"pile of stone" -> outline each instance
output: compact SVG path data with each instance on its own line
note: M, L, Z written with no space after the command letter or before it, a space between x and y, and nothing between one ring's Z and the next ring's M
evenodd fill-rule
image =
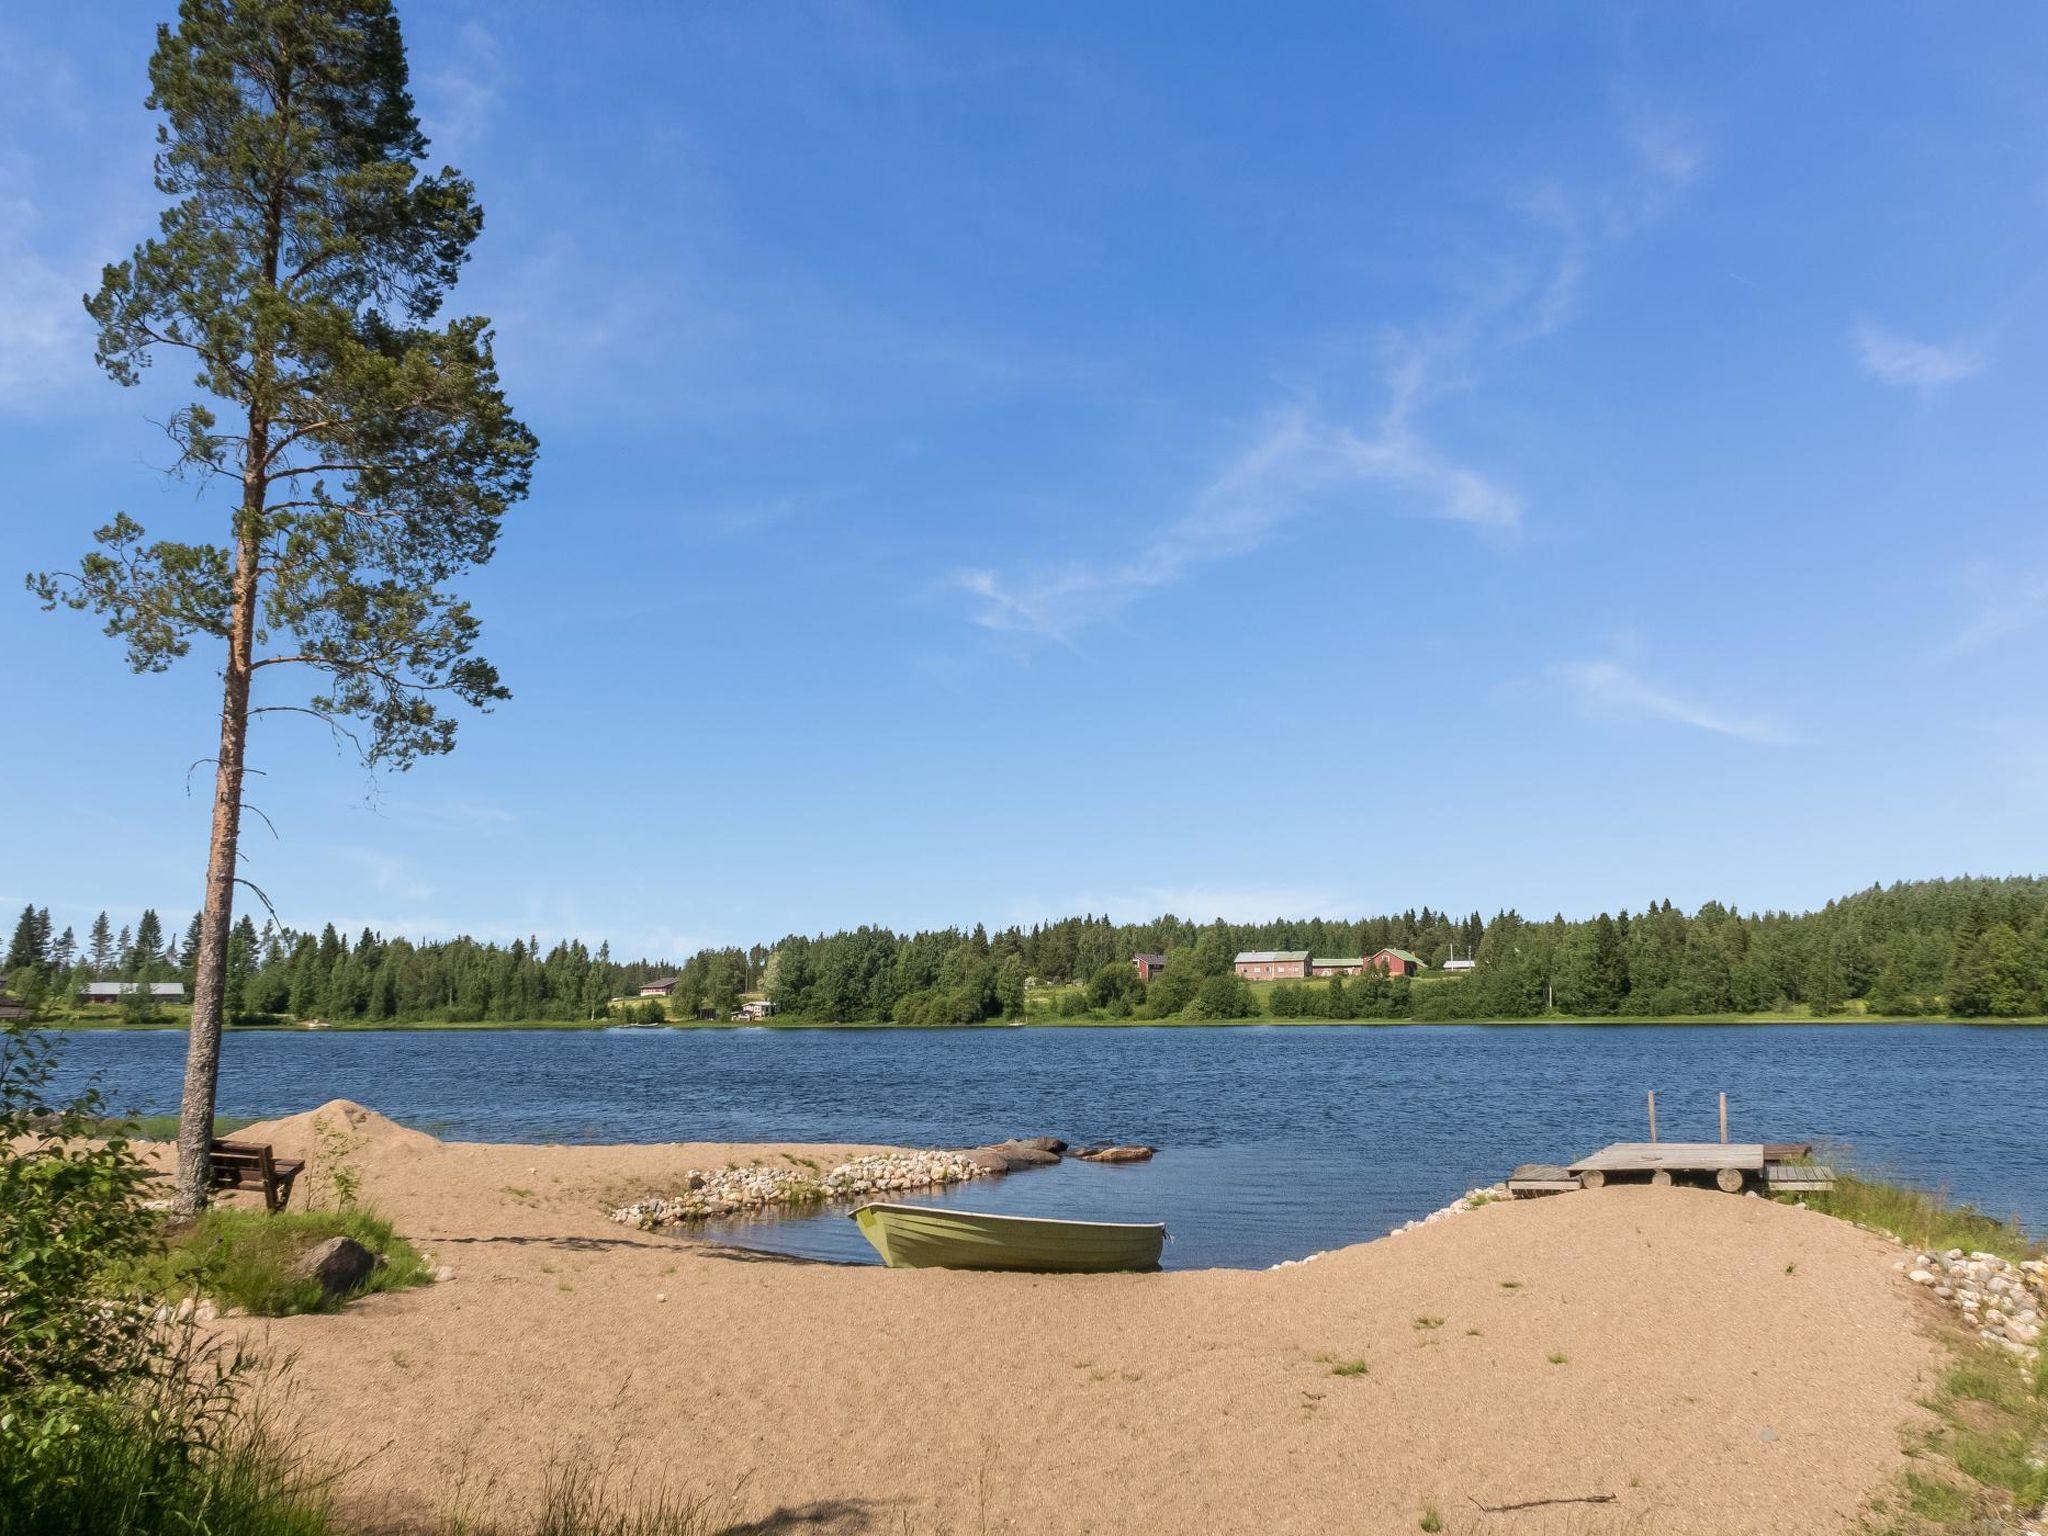
M2039 1355L2044 1311L2048 1311L2048 1264L2038 1260L2010 1261L1993 1254L1952 1249L1944 1253L1922 1252L1898 1265L1913 1283L1930 1288L1933 1294L1956 1308L1984 1341L2030 1360Z
M1391 1230L1388 1236L1396 1236L1482 1206L1512 1198L1506 1183L1498 1183L1493 1185L1469 1190L1456 1201L1419 1219L1409 1221Z
M612 1220L643 1229L765 1209L944 1186L980 1177L1061 1163L1063 1155L1097 1163L1131 1163L1151 1159L1155 1149L1141 1145L1109 1145L1073 1149L1059 1137L1039 1136L1013 1139L980 1147L872 1155L855 1158L821 1174L810 1168L750 1166L686 1173L680 1190L668 1196L652 1196L611 1211Z
M822 1180L824 1194L831 1199L942 1186L982 1176L987 1171L960 1154L948 1152L921 1152L909 1154L883 1154L858 1157L831 1169Z
M994 1170L960 1152L931 1151L858 1157L820 1174L808 1168L749 1166L687 1173L675 1194L650 1197L611 1211L612 1220L642 1229L781 1206L800 1205L825 1199L932 1188L976 1178Z

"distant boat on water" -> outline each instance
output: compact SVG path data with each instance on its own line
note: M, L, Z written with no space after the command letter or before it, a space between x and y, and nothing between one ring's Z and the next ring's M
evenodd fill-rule
M848 1214L889 1267L1064 1272L1146 1271L1158 1269L1165 1235L1165 1225L1075 1221L997 1215L932 1206L866 1203Z

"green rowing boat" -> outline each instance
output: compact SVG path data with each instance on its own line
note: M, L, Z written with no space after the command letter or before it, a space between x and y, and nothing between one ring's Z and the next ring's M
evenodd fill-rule
M930 1267L1041 1272L1085 1272L1157 1270L1166 1229L1162 1224L1124 1224L1004 1216L933 1206L869 1203L848 1213L890 1268Z

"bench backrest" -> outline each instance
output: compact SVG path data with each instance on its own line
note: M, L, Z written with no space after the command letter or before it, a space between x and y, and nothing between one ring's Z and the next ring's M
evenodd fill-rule
M254 1172L268 1180L273 1173L273 1153L270 1145L215 1140L210 1147L210 1159L216 1171L216 1177L223 1172L231 1173Z

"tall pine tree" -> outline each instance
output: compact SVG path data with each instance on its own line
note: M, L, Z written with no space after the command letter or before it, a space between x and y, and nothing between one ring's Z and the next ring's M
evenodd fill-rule
M98 361L125 385L161 355L189 362L200 395L166 422L180 453L173 471L229 490L219 539L151 538L124 512L102 527L76 571L31 578L42 601L98 613L137 671L163 671L200 637L218 647L223 680L210 837L181 1117L175 1209L190 1213L205 1203L250 717L276 709L311 714L354 743L366 761L402 767L455 744L449 697L482 709L507 695L493 666L474 653L479 623L446 583L491 557L504 511L526 494L537 444L504 401L485 320L435 318L483 222L470 182L449 168L427 175L399 24L388 0L182 0L177 25L159 27L146 104L160 115L155 185L170 200L156 236L111 267L87 307L99 327ZM275 682L296 668L314 675L307 692L252 701L258 676Z

